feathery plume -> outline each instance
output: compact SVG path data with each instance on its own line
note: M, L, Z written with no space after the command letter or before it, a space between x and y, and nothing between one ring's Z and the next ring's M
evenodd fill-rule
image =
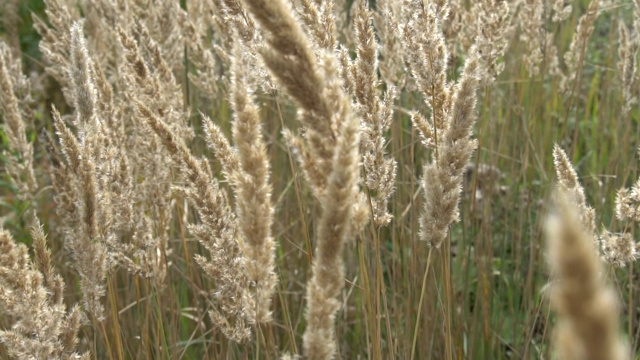
M500 0L481 0L475 4L471 11L477 18L476 43L477 51L482 54L479 58L479 73L481 84L490 84L494 82L496 78L504 70L504 63L498 61L504 56L509 44L510 34L513 28L511 24L512 17L512 13L509 2Z
M313 0L300 0L300 17L310 35L311 39L318 49L322 49L330 51L335 50L338 44L337 40L336 25L334 11L335 4L333 0L322 1L320 2Z
M39 44L39 48L42 53L43 59L46 65L44 70L60 84L65 98L68 104L73 104L74 98L71 92L71 83L70 74L68 70L71 65L71 60L68 54L71 44L71 40L69 30L69 25L81 18L76 7L68 7L64 1L60 0L45 0L47 19L51 26L50 28L45 21L33 15L34 27L42 38Z
M196 260L208 276L216 281L216 288L211 291L211 304L213 308L209 313L214 324L230 339L240 342L247 342L251 336L249 324L255 321L250 315L255 307L254 299L249 291L248 279L244 270L245 262L236 240L236 223L235 218L229 207L226 196L215 181L204 168L200 161L193 157L183 141L177 137L169 126L156 117L152 110L138 101L136 105L138 113L158 136L177 164L184 169L189 186L186 193L199 214L202 224L189 226L190 231L210 253L209 259L196 254Z
M630 233L612 233L605 230L601 237L601 241L603 260L610 264L619 267L624 267L628 263L635 261L640 257L638 246L633 237Z
M71 28L71 42L70 53L72 66L70 67L69 76L71 80L74 97L74 105L76 109L76 118L75 125L79 128L87 128L83 123L91 124L97 120L96 115L97 91L93 78L91 60L88 53L86 42L83 33L83 23L79 21L73 24Z
M607 262L617 266L622 267L628 262L636 261L640 255L640 243L635 242L634 237L628 233L617 234L604 231L601 239L604 258ZM632 221L637 223L640 222L640 177L631 188L620 188L617 192L615 202L615 210L617 219L624 222Z
M437 147L437 156L431 164L425 166L422 184L425 195L425 203L424 212L420 219L421 229L421 239L428 242L432 246L438 249L447 236L450 225L459 220L458 205L461 194L463 179L463 175L470 157L477 146L477 141L471 139L472 129L476 119L475 111L476 95L476 90L478 86L478 54L473 47L469 57L467 58L461 78L455 88L448 120L448 125Z
M566 154L562 148L556 144L553 151L554 161L559 187L569 194L579 210L580 218L583 225L586 229L587 233L592 234L597 244L596 228L596 224L595 220L596 216L595 209L588 205L583 188L578 179L577 174Z
M541 69L542 65L546 72L552 75L556 75L560 74L559 63L557 53L557 49L553 43L554 34L546 30L545 25L547 22L545 18L545 3L541 0L527 0L522 5L518 14L518 21L521 31L519 38L520 42L526 46L527 50L524 55L524 59L527 70L531 77L540 75ZM569 4L564 10L568 9L567 17L570 13L571 7ZM563 1L555 1L554 6ZM554 13L554 20L558 13Z
M286 130L284 138L297 155L306 179L309 183L314 196L322 202L329 176L332 170L332 161L338 135L339 125L344 111L351 112L343 107L348 101L342 87L344 83L339 78L339 68L333 52L323 52L316 58L311 43L303 31L291 8L282 1L245 0L247 7L261 25L270 46L261 52L264 62L280 84L299 105L299 118L304 128L304 142ZM368 217L368 207L363 196L359 196L354 210L359 221L353 225L354 233L360 230Z
M553 15L552 20L554 22L560 22L564 21L571 15L572 9L572 5L566 0L554 0L552 7L553 11Z
M6 166L6 171L10 178L13 185L17 188L19 197L25 200L30 199L35 193L38 187L33 168L33 145L27 141L26 126L26 116L32 116L26 107L29 95L29 83L22 73L19 59L14 59L9 48L4 42L0 41L0 113L4 122L3 130L7 137L10 146L17 154L17 158L9 154L4 154L8 159ZM13 88L23 84L26 89L17 89L25 91L24 98L21 102ZM20 83L14 84L14 77Z
M567 68L561 79L560 87L565 92L569 92L575 81L584 61L584 55L586 51L588 41L595 27L595 22L599 15L600 5L601 0L592 0L587 9L587 13L580 18L572 41L568 50L564 55L565 64Z
M357 104L357 112L361 120L363 162L366 178L363 182L370 191L372 206L372 218L375 225L380 226L388 225L392 218L388 211L388 200L394 190L397 164L395 160L386 156L385 151L387 144L384 133L389 130L393 117L393 103L395 99L395 89L392 85L386 90L384 102L380 98L380 81L377 74L378 64L378 47L371 22L371 14L364 0L356 1L353 17L357 48L357 58L352 69L352 75Z
M446 74L449 54L445 42L441 27L442 20L437 14L448 13L442 9L438 11L433 5L423 9L420 2L406 0L404 5L411 18L402 28L402 39L408 68L418 88L422 93L431 112L430 120L433 127L439 130L434 136L437 143L442 131L447 127L448 112L452 93L448 83Z
M604 285L602 276L603 270L596 251L592 245L592 235L582 224L580 210L576 206L573 194L568 192L561 187L556 211L547 222L547 242L550 268L557 280L552 286L551 305L558 315L555 331L555 348L560 359L626 359L626 351L618 335L618 303L614 291Z
M77 334L84 315L78 306L74 306L71 310L67 310L62 297L64 282L51 266L51 254L46 245L46 238L37 219L31 231L36 261L30 261L26 245L17 244L6 230L0 230L0 307L3 313L15 319L10 329L0 330L0 341L7 348L9 355L15 358L72 360L70 359L90 359L90 353L79 354L75 352L78 341Z
M232 60L230 90L231 105L234 110L234 116L232 129L234 149L231 148L218 127L208 119L205 120L205 130L209 135L209 145L222 158L223 168L236 196L236 219L241 236L240 249L246 258L245 265L246 274L251 285L250 291L255 295L256 310L253 316L258 323L270 322L271 316L270 305L277 281L275 270L275 242L271 233L274 210L271 200L272 189L269 182L270 168L265 143L262 137L259 109L254 103L247 70L247 62L244 54L247 50L237 45Z
M376 2L377 8L373 16L373 20L376 30L376 34L380 39L381 47L379 51L381 56L379 67L381 76L387 84L393 84L399 89L403 88L405 81L404 66L403 64L404 52L402 48L400 24L398 19L401 14L401 2L396 0L380 0Z
M333 323L340 304L337 298L344 285L344 265L342 257L342 249L351 236L351 219L356 215L353 204L358 200L359 125L356 117L347 113L343 119L333 161L333 169L330 175L323 203L323 212L319 223L317 236L318 240L316 247L311 278L307 286L307 298L308 306L306 314L307 326L304 336L304 347L306 356L310 359L333 359L336 352L336 341Z
M617 218L622 221L631 221L640 222L640 179L630 188L623 188L619 189L616 195L615 208Z
M331 359L336 354L336 344L333 323L339 304L336 298L344 285L342 251L345 243L352 237L362 224L353 224L354 220L367 219L362 214L364 207L358 191L358 122L351 112L349 99L342 89L337 60L332 52L321 52L317 62L310 42L303 32L291 9L281 0L245 0L248 9L262 27L269 44L269 48L262 52L263 60L279 83L300 106L300 119L306 127L305 142L293 140L294 145L303 145L301 160L308 180L323 209L318 228L312 278L308 281L307 294L307 326L304 337L304 347L306 356L311 359ZM318 175L318 178L310 178L309 174ZM289 139L297 139L289 133Z
M270 92L278 88L271 80L269 76L268 71L263 65L259 54L264 45L264 40L262 35L251 16L250 17L241 0L216 0L212 2L214 8L212 21L216 42L214 45L215 54L220 58L223 65L227 68L231 68L231 59L236 43L240 43L248 49L245 55L249 64L246 68L248 72L246 75L252 84L258 88L266 92ZM222 77L224 81L229 81L228 74Z
M87 50L82 28L82 22L75 22L70 29L70 63L68 71L69 92L76 110L74 122L78 131L77 138L64 123L55 106L52 111L56 131L60 139L62 150L67 157L66 184L60 184L64 189L64 194L59 192L57 199L68 206L61 206L58 211L63 220L63 233L65 237L65 247L70 253L74 261L73 266L80 276L80 286L82 290L85 310L97 320L102 320L104 316L102 298L105 294L105 280L109 265L105 244L109 235L104 227L109 223L108 214L103 206L98 175L101 169L97 163L104 145L97 103L97 92L94 80L92 61Z
M231 144L223 132L208 116L201 114L203 121L203 128L206 138L207 147L213 151L217 160L220 162L223 174L227 180L231 183L240 170L241 167L239 155L236 150Z
M19 0L7 0L0 3L0 25L2 26L4 33L4 37L7 42L7 48L11 48L14 54L18 55L20 52L20 24L23 22L19 12L21 1Z
M619 28L619 33L620 43L618 51L619 59L617 65L622 88L623 102L622 115L626 117L631 110L633 105L637 102L637 89L634 87L637 83L637 54L640 47L640 34L637 34L634 28L631 33L624 23L620 21ZM636 8L635 14L636 18L640 17L640 9Z
M95 164L91 158L82 155L86 153L80 143L63 122L57 110L53 107L54 124L62 146L62 150L67 157L68 163L67 174L69 183L67 196L71 197L71 209L65 208L61 209L65 225L63 229L65 236L65 247L69 250L74 261L73 265L80 277L80 285L83 295L85 309L97 320L102 320L104 310L101 300L105 293L105 280L108 267L107 255L98 226L99 211L96 186L95 171Z
M188 59L197 70L197 74L191 73L188 74L189 81L199 89L207 99L214 99L218 92L218 88L217 83L219 79L215 54L211 48L205 46L208 29L206 22L203 24L200 20L202 13L198 14L198 18L192 19L191 20L184 10L181 14L180 20L185 36L185 41L188 51ZM209 10L199 9L209 16L213 16L213 11Z

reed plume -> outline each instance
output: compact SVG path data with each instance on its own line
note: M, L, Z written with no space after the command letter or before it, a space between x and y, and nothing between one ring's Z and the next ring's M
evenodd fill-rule
M640 180L633 179L617 192L614 229L604 229L589 203L604 203L638 166L614 161L617 151L625 161L633 151L640 83L636 64L640 36L640 0L630 0L613 6L613 0L583 0L579 6L567 0L42 0L43 6L29 7L34 1L0 0L0 22L0 35L10 46L0 44L0 187L0 218L16 240L0 239L0 358L81 358L87 350L96 358L406 358L536 358L556 351L562 357L616 357L615 319L605 323L619 304L608 296L604 277L612 279L624 304L626 338L638 335L636 277L640 247L633 232L640 219ZM539 301L541 247L537 245L539 219L550 209L541 200L552 160L574 220L555 215L554 267L549 286L561 329L546 337L557 318L549 319ZM579 166L557 146L551 159L538 155L573 130L572 155L581 158ZM43 231L28 236L29 213L43 215L52 241L45 246ZM577 170L588 172L592 195ZM558 54L569 48L561 70ZM31 14L37 30L29 30Z
M185 42L188 49L188 58L198 72L188 74L189 81L201 91L203 96L209 99L214 99L218 93L218 88L217 83L219 79L219 75L216 68L218 64L213 50L206 46L206 35L210 25L206 19L213 17L213 10L208 7L193 9L193 18L186 12L182 13L180 19L181 26L185 34ZM206 13L208 16L199 16ZM203 5L201 1L197 5ZM191 10L192 6L188 8Z
M65 154L67 159L67 179L69 188L66 195L72 198L71 208L63 209L67 212L62 215L68 224L63 230L65 237L65 247L69 250L73 261L73 265L80 277L80 284L83 295L85 308L95 319L103 320L104 310L101 300L105 293L105 280L108 266L106 249L102 241L98 227L97 214L97 199L95 173L95 165L91 159L82 156L83 150L81 145L73 134L64 123L54 107L53 112L54 123L61 143L62 150Z
M569 48L564 55L564 60L566 67L566 71L562 74L560 86L565 93L569 93L576 84L577 75L581 73L588 42L595 27L595 23L600 13L601 0L592 0L589 4L587 11L579 20L574 36Z
M448 14L448 7L443 3L444 8L438 10L434 5L423 9L419 2L406 0L405 5L405 11L409 17L402 28L402 43L405 49L405 59L408 69L419 91L423 94L426 104L431 112L429 128L433 131L426 130L422 125L417 127L422 132L421 136L429 138L432 132L434 142L437 143L447 125L447 119L452 93L446 74L449 55L441 26L442 18L438 18L438 14L444 15Z
M558 186L568 194L578 209L580 216L580 220L585 228L587 233L594 235L594 243L597 244L596 227L596 216L595 209L588 204L584 193L584 189L580 183L576 172L566 154L562 148L556 144L553 151L554 163L558 180Z
M558 60L557 49L553 42L554 38L554 33L548 32L545 26L549 19L545 17L545 3L541 0L528 0L523 3L518 15L518 21L521 32L519 36L520 43L524 43L527 49L524 55L524 59L525 65L530 76L536 76L540 75L543 69L548 73L552 75L557 75L561 73ZM559 8L554 12L553 19L557 22L565 20L571 12L571 5L559 9L563 0L554 2L554 9Z
M333 0L322 1L320 2L313 0L301 0L299 8L300 18L306 29L310 39L314 44L315 49L322 49L332 51L336 49L338 45L336 26L336 17L334 13L335 4Z
M241 0L217 0L211 3L215 12L212 18L212 27L216 36L213 50L224 65L225 69L230 69L232 65L231 59L234 55L236 45L240 44L248 50L244 52L245 59L248 63L245 69L248 73L244 74L256 88L265 92L271 92L277 90L277 85L272 82L267 70L262 63L259 53L264 44L264 40L261 32L245 8ZM231 72L223 72L222 80L228 83Z
M0 306L4 314L10 316L13 320L11 328L0 330L0 341L7 349L10 356L23 359L53 359L66 360L91 358L89 353L77 354L76 349L78 342L78 331L82 323L84 315L79 306L75 306L67 310L63 300L64 282L61 277L51 266L51 253L46 244L46 238L37 218L31 231L35 256L34 261L30 260L27 247L23 244L17 244L6 230L0 230Z
M208 144L221 161L226 177L229 181L236 197L236 219L240 233L238 239L240 249L245 257L245 269L251 287L250 291L255 297L256 308L252 316L259 323L265 323L271 320L270 304L277 282L275 271L275 242L271 233L274 210L271 200L272 187L269 182L270 168L266 147L263 137L259 109L254 100L248 77L247 50L244 46L237 44L231 63L230 101L234 112L232 131L234 148L232 148L218 127L210 119L205 118L205 131L208 135Z
M442 139L437 144L437 148L433 163L425 166L422 182L425 195L424 211L420 221L421 227L421 239L428 242L431 246L438 248L447 237L449 230L449 226L459 219L458 203L460 199L463 175L472 153L477 146L477 141L471 139L472 129L476 119L475 111L476 91L478 84L478 53L472 48L459 81L456 85L448 116L447 127L443 134Z
M404 52L402 48L400 26L401 2L396 0L378 0L376 11L373 15L373 20L377 35L380 39L380 62L378 67L382 78L385 83L395 85L398 89L402 89L405 83L406 77L403 64Z
M331 359L335 357L336 343L334 325L335 315L341 305L337 299L344 285L344 266L342 258L342 251L352 233L350 227L350 221L354 216L354 204L358 199L358 165L359 128L357 118L346 113L341 127L333 162L333 169L328 180L326 199L322 202L323 212L318 225L317 240L311 278L307 286L307 298L308 306L306 314L307 326L304 336L304 347L306 356L310 359Z
M300 119L306 127L304 143L289 132L289 142L302 151L300 158L308 182L322 207L322 214L319 220L312 276L307 285L307 325L304 336L304 352L309 359L330 359L335 356L336 344L333 321L340 304L336 299L344 285L342 250L345 243L354 235L353 222L362 221L362 209L358 187L358 148L359 144L358 121L351 113L350 101L342 90L338 63L333 53L321 52L317 62L310 42L290 8L283 1L245 0L247 7L261 26L269 43L269 48L262 52L263 60L279 83L300 106Z
M640 257L640 244L635 241L632 234L628 233L612 233L605 230L601 236L602 258L607 263L617 267L625 267L627 263L630 263L636 260Z
M485 86L493 83L497 77L501 74L505 66L504 62L500 61L504 56L509 45L510 35L513 31L512 18L513 11L509 2L500 0L482 0L475 3L471 10L477 20L475 33L476 37L475 43L476 49L482 56L479 57L479 70L480 82Z
M640 222L640 180L637 180L631 188L622 188L618 190L615 204L616 216L619 220Z
M265 63L285 90L300 106L300 119L306 128L305 139L305 149L300 149L300 160L306 179L315 195L320 198L326 186L328 174L331 170L331 160L336 137L333 113L328 91L344 96L341 90L327 87L322 70L318 64L311 43L303 32L300 24L289 7L282 1L269 2L265 1L246 1L247 8L268 34L267 39L270 46L261 53Z
M552 7L553 13L552 22L558 22L565 21L571 14L573 8L571 4L566 0L554 0Z
M216 288L210 291L210 302L212 309L209 313L213 323L230 339L240 342L247 342L251 336L251 330L249 326L254 320L250 315L255 311L254 299L249 291L248 279L244 270L245 260L240 251L236 237L236 224L234 215L229 207L227 197L200 161L194 158L182 140L177 137L169 126L162 121L144 104L138 101L137 106L138 112L160 139L174 160L184 171L189 186L183 190L198 212L202 224L189 226L190 231L210 253L209 259L198 254L195 258L206 274L216 281Z
M617 66L622 87L623 105L622 115L627 116L632 109L633 105L637 103L638 90L637 89L638 80L637 73L637 54L640 47L640 34L637 33L640 29L640 3L635 2L634 15L634 26L629 30L622 20L619 25L619 36L620 42L618 50L619 59Z
M4 30L6 43L10 49L11 48L15 55L20 54L20 39L19 28L22 21L19 11L21 2L18 0L7 0L0 3L0 11L2 15L0 17L0 24Z
M387 141L384 134L389 130L393 117L393 105L396 94L394 86L389 86L384 94L384 100L380 99L380 89L381 83L377 75L378 63L378 47L371 22L371 13L364 1L356 1L353 17L357 48L357 59L351 69L354 87L354 91L357 103L356 110L361 119L361 124L364 177L363 182L370 191L373 223L378 226L386 225L391 221L392 217L388 210L388 202L394 190L397 162L386 154Z
M603 236L603 250L605 258L609 263L622 267L627 263L637 260L640 256L640 243L636 242L632 234L628 233L616 234L606 232ZM616 192L615 209L616 218L624 223L634 222L640 224L640 178L629 188L623 187Z
M33 167L34 160L33 155L33 147L27 138L26 129L32 115L29 110L30 90L30 83L22 73L22 67L19 60L14 58L8 45L0 40L0 113L4 122L3 129L9 143L9 147L15 152L17 156L7 153L3 154L9 159L6 165L6 171L10 178L11 183L18 189L18 196L24 200L31 200L37 190L38 186Z
M51 27L43 20L36 16L33 17L34 23L34 27L42 38L39 44L39 48L43 55L43 59L46 65L44 70L59 83L62 89L65 99L68 104L73 104L74 98L71 92L71 80L68 70L71 66L69 54L69 50L71 47L71 40L69 30L69 25L81 19L76 7L68 7L63 0L45 0L47 18Z
M547 222L547 242L550 268L557 281L552 285L551 306L559 314L555 329L555 349L560 359L627 359L626 350L618 335L618 313L619 305L614 291L605 285L602 276L603 270L596 250L592 244L592 234L582 225L581 210L575 206L574 195L562 189L558 193L557 208Z
M429 121L417 111L412 111L412 123L418 130L424 146L435 148L433 163L425 165L421 182L424 193L424 210L420 218L420 238L437 249L447 237L450 225L458 220L458 206L463 178L463 173L472 152L478 144L470 138L471 129L475 120L474 110L476 98L475 92L478 85L479 70L478 55L474 48L469 54L461 77L455 88L447 80L447 67L449 55L441 25L449 13L449 3L441 2L424 8L417 2L405 1L409 20L403 27L402 40L407 51L406 58L410 72L430 111Z
M97 91L93 79L91 63L82 31L82 23L76 21L70 31L71 51L71 64L69 69L70 89L76 111L74 123L80 133L78 137L67 127L56 109L52 111L55 126L63 151L67 158L66 179L67 183L63 184L65 196L71 199L63 203L69 207L62 207L58 210L64 221L65 247L69 250L74 261L74 267L80 276L80 283L83 295L85 309L96 319L102 320L104 310L101 300L105 293L105 280L108 268L107 251L105 247L106 232L101 228L105 223L105 214L101 206L97 175L96 153L101 146L99 133L100 121L97 114Z
M613 233L603 228L601 235L597 233L595 220L596 214L595 209L587 203L583 188L579 181L577 174L564 151L556 144L554 148L554 161L558 182L558 186L565 194L577 209L580 221L586 233L592 236L594 249L600 249L603 260L612 265L622 268L626 263L634 261L639 257L638 246L631 235L626 233ZM616 209L619 220L628 220L632 215L631 211L633 201L629 194L633 192L623 188L618 191L616 201Z

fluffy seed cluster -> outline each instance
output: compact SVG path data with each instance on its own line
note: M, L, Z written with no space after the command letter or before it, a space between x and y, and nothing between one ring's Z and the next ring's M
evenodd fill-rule
M83 359L91 359L90 353L77 354L76 349L78 342L77 333L82 323L84 315L79 305L67 310L63 300L64 282L59 274L52 268L50 251L47 247L45 235L37 219L31 233L35 257L34 261L30 260L27 247L22 244L17 244L6 230L0 230L0 305L3 314L10 316L14 320L9 330L0 330L0 342L5 345L11 357L23 359L55 359L60 360Z
M34 17L45 73L24 77L20 42L18 0L0 3L4 42L0 42L0 114L4 136L2 161L10 186L1 186L0 202L14 208L0 219L19 227L23 209L56 213L48 223L62 253L54 259L74 271L66 276L79 282L66 292L39 223L31 231L34 257L0 228L0 272L1 352L17 358L89 359L89 353L79 354L77 349L96 349L98 357L164 356L267 357L286 351L302 353L305 358L323 360L362 352L374 358L397 357L408 347L393 335L415 324L413 351L444 350L445 358L467 347L455 331L467 329L454 310L473 291L455 287L460 279L448 260L459 248L441 252L443 266L434 288L429 285L430 251L422 292L395 293L397 276L424 264L420 245L397 246L396 238L419 238L435 249L447 244L452 224L460 220L460 196L468 189L473 206L490 204L503 189L498 186L501 170L481 163L495 154L503 155L503 144L479 155L475 166L468 164L479 143L473 137L478 87L496 86L485 93L502 95L504 82L495 82L512 59L505 54L518 26L524 65L511 67L544 82L544 87L571 93L565 111L580 106L582 67L590 68L586 53L598 17L613 1L592 0L578 25L561 71L554 33L573 12L568 0L375 0L227 0L151 1L130 0L104 1L45 0L47 20ZM600 259L617 268L640 258L640 246L630 233L596 231L596 214L566 153L556 144L553 153L560 192L547 229L549 260L553 275L551 305L558 315L554 347L562 359L621 359L625 354L617 333L617 298L606 285ZM619 23L618 76L622 119L632 119L640 90L636 61L640 42L640 0L619 7L635 9L632 27ZM640 220L640 181L617 192L616 214L626 230ZM350 334L353 317L365 319L364 336L372 349L339 349L341 334ZM278 205L291 203L289 185L295 189L298 214L299 224L274 221ZM295 165L291 165L294 179L284 179L271 172L292 154L309 189L300 191ZM415 347L427 324L444 317L444 330L426 345ZM419 188L396 193L396 172L412 187L422 166ZM391 320L412 310L419 293L418 316L408 322ZM145 319L141 335L129 336L138 329L121 319ZM482 113L488 120L497 109L488 96ZM360 271L350 290L345 292L345 276ZM52 121L34 142L34 125L48 124L50 112ZM530 87L508 82L528 100ZM492 247L473 246L481 262ZM349 251L352 239L359 239L357 262ZM94 328L78 333L87 313ZM62 298L76 298L81 305L67 309ZM482 221L481 236L493 217L478 213ZM539 109L561 109L565 103L556 101ZM295 242L301 232L308 241L306 249ZM413 129L408 129L399 111L410 116ZM516 109L519 114L526 107L537 102L521 101ZM393 221L401 202L407 201L406 210ZM278 259L284 276L278 292ZM293 269L296 249L303 267ZM41 162L49 164L47 175L37 169ZM263 114L282 121L262 123ZM484 296L477 302L483 308L492 298ZM415 149L414 133L425 149ZM174 292L173 279L185 280ZM433 288L442 298L428 299ZM400 167L394 155L409 161ZM370 233L377 242L367 249ZM214 153L213 163L201 153ZM487 120L482 130L496 126Z
M205 118L205 132L208 136L208 145L220 161L226 177L236 196L236 214L237 226L240 232L239 247L245 258L245 269L255 300L255 310L251 310L253 319L259 323L268 323L271 319L271 298L275 290L277 279L275 272L275 242L271 233L273 220L274 208L271 202L270 167L265 143L263 139L259 109L253 100L253 96L248 76L248 49L238 45L231 60L230 102L235 113L232 129L232 136L235 147L231 146L219 127L209 119Z
M559 186L564 191L569 194L572 200L579 210L580 218L582 224L585 228L587 233L596 235L596 214L595 209L588 204L584 193L584 189L580 183L577 174L565 152L560 146L556 144L553 151L554 163ZM594 241L597 242L597 240L594 236Z
M441 25L447 18L449 13L449 6L447 2L436 3L424 8L417 2L406 1L407 11L410 15L409 20L402 29L403 43L410 55L407 59L409 69L431 112L429 120L417 112L412 112L412 122L419 131L423 144L427 147L434 148L433 162L424 167L421 183L424 191L424 212L420 219L421 239L428 242L430 246L439 247L448 235L450 225L458 220L458 204L460 200L464 172L471 155L478 143L470 137L476 118L475 112L476 92L481 77L480 56L477 46L471 48L460 78L456 84L448 83L446 74L449 55Z
M580 221L586 233L592 236L594 248L601 250L602 258L610 264L615 266L622 267L628 262L636 261L638 255L637 251L638 246L631 235L626 233L619 234L609 232L605 228L599 236L596 230L596 214L595 209L588 205L583 188L579 181L577 174L564 151L556 144L554 150L554 161L558 182L558 187L562 190L577 209ZM616 199L616 212L619 220L630 220L635 210L632 196L635 190L620 189Z
M605 231L601 237L601 243L603 255L603 258L606 262L619 267L623 267L628 263L635 261L640 257L640 245L636 243L633 237L630 233L612 233Z
M396 89L392 86L388 88L382 100L379 89L381 84L377 74L378 64L378 47L371 22L372 15L364 1L359 1L355 3L354 16L354 25L357 44L357 58L355 64L351 66L352 80L357 103L356 112L362 120L361 127L362 137L361 142L365 180L362 182L369 188L372 207L372 219L375 225L381 226L389 223L392 218L388 211L388 201L394 191L397 162L385 154L387 145L385 137L385 133L389 130L393 117L393 106L396 95Z
M602 246L605 259L609 260L612 264L622 267L625 263L635 261L640 255L640 243L636 242L633 236L628 233L616 234L612 234L605 232L602 236ZM615 210L617 219L626 223L631 222L640 223L640 179L638 179L631 188L621 188L617 191L615 203Z
M33 145L27 141L26 127L31 121L32 115L29 110L31 83L23 74L20 61L11 54L11 48L0 40L0 111L4 122L3 129L9 143L10 148L17 156L5 152L3 155L7 158L6 171L13 186L17 189L19 197L24 200L31 200L35 194L38 186L33 168Z
M579 20L574 37L567 52L564 55L564 61L567 68L561 78L561 89L566 93L571 92L576 84L576 76L580 73L583 66L586 49L588 41L595 28L595 22L600 13L600 8L601 4L600 0L592 0L589 4L587 11Z
M480 80L483 85L487 85L495 81L496 77L502 73L505 65L500 60L504 55L509 45L509 39L513 31L512 18L513 12L509 1L493 0L480 0L472 7L471 12L477 15L476 26L476 47L479 54L479 73Z
M300 105L299 118L305 127L304 140L288 131L285 136L291 146L296 149L307 180L322 207L316 238L316 246L312 270L312 276L307 285L307 325L304 336L304 352L309 359L332 359L337 351L333 324L339 305L337 298L344 285L344 269L342 249L364 218L358 187L359 170L359 126L357 118L352 114L350 101L342 89L338 61L332 52L320 51L317 59L310 41L304 33L291 8L282 1L246 0L246 5L266 34L269 46L262 54L263 60L281 86Z
M472 153L477 148L477 141L471 139L472 128L476 118L475 112L476 90L478 85L477 70L477 53L473 51L466 61L462 76L455 88L448 120L448 125L442 136L442 141L438 143L435 157L432 163L425 166L422 184L425 194L425 207L421 222L421 238L437 249L447 237L450 225L459 220L458 205L460 198L464 172Z
M637 103L639 79L637 75L637 54L640 47L640 2L636 1L634 11L634 21L633 25L630 29L622 22L619 23L619 40L620 42L618 50L619 60L617 65L620 81L622 85L623 101L624 101L623 110L623 116L627 116L631 110L632 106Z
M565 20L571 13L571 5L562 0L555 1L551 11L545 11L546 2L542 0L528 0L523 2L518 15L518 23L521 30L519 38L521 43L525 45L527 49L524 55L524 59L525 65L530 76L545 76L546 74L555 75L561 75L561 70L559 67L558 52L554 42L554 32L547 29L547 24L554 24Z
M70 93L77 112L73 122L78 131L77 136L69 129L55 108L53 110L54 123L67 164L62 180L66 177L66 182L54 185L60 188L58 201L62 206L57 210L65 220L63 231L65 238L65 245L74 259L74 266L80 277L80 282L84 298L85 309L96 319L103 319L104 313L102 298L105 293L105 279L109 265L105 243L107 234L103 227L108 221L100 200L101 195L97 177L98 170L96 162L101 141L99 128L103 125L97 113L97 92L94 81L94 70L87 49L81 22L73 24L69 37L71 42L69 76Z
M254 299L248 291L248 280L244 268L245 260L240 251L236 236L236 226L235 217L229 206L226 194L219 187L217 181L211 178L210 172L201 161L194 157L183 142L177 138L169 126L163 122L144 104L138 102L137 107L139 114L159 137L176 162L183 169L188 186L181 190L190 200L200 216L201 224L193 224L188 227L210 254L209 258L199 255L195 258L207 275L216 280L216 288L210 292L211 297L210 301L212 309L209 314L213 322L228 338L240 342L247 342L251 336L250 324L253 320L250 311L255 308L253 304Z
M592 236L583 225L580 214L581 210L577 208L573 194L566 193L561 187L556 211L547 222L547 245L551 270L557 280L552 286L551 305L559 317L555 327L555 349L559 358L566 359L626 359L625 348L618 335L618 302L613 290L604 285L602 276L603 270L596 250L592 245Z
M616 195L616 204L615 208L617 217L619 220L640 222L640 182L636 182L631 188L623 188L619 189Z

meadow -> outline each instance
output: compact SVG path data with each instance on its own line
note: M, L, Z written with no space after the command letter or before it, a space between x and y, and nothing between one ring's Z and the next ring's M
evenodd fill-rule
M3 0L0 9L0 359L640 359L640 246L636 238L640 212L640 140L637 57L640 40L640 0Z

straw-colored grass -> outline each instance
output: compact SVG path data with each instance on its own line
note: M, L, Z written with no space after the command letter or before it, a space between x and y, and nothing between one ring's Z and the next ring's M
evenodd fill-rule
M11 0L0 3L0 163L4 170L0 184L0 358L69 359L513 359L632 359L640 355L639 258L640 187L637 150L640 145L637 56L640 45L640 1L446 0L202 0L132 1Z

